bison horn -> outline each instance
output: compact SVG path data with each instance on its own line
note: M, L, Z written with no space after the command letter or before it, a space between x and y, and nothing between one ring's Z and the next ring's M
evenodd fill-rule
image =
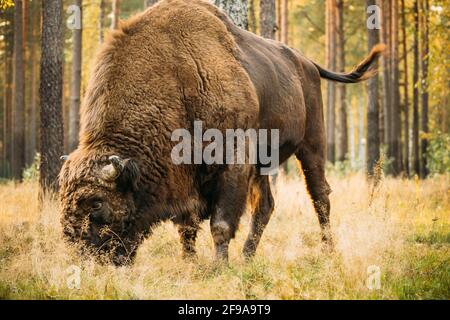
M120 175L123 170L124 166L123 161L120 157L116 155L113 155L109 157L109 159L110 163L102 168L101 172L103 180L108 181L114 181Z
M67 155L62 155L60 158L61 161L65 161L70 157Z

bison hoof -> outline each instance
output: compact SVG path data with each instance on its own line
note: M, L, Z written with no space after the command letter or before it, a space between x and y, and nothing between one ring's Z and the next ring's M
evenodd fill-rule
M335 249L334 243L332 239L330 238L324 238L322 239L323 247L323 251L329 254L330 254L334 253Z
M223 263L227 264L228 262L228 246L226 245L221 245L216 247L216 261L219 263Z

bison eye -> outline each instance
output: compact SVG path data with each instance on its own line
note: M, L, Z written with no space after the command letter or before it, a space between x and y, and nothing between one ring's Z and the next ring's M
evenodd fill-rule
M92 209L95 210L99 210L101 209L103 204L101 203L103 202L97 201L96 201L92 203Z

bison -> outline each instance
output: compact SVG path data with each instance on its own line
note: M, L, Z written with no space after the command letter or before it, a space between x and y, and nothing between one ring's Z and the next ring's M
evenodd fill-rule
M229 242L234 236L249 199L254 209L250 231L242 252L247 257L253 256L274 208L268 175L261 175L261 164L214 164L176 165L171 159L171 151L175 143L171 139L172 131L181 128L192 130L194 121L202 121L204 127L220 129L279 129L279 158L280 164L294 154L301 163L309 192L319 219L323 240L331 247L329 186L324 173L326 148L321 86L321 78L346 83L355 83L368 78L374 73L372 66L383 49L380 44L350 73L342 74L325 70L295 50L279 42L265 39L239 28L219 9L205 0L164 0L120 25L119 30L112 31L98 54L82 105L78 148L68 156L60 172L60 197L65 238L97 253L99 257L107 257L106 261L119 265L131 262L139 245L151 232L152 227L163 221L172 220L178 227L184 256L195 255L195 242L200 223L208 217L218 260L227 260Z

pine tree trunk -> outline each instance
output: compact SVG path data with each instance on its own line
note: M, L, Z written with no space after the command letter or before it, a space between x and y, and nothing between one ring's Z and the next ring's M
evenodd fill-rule
M360 165L362 166L365 164L366 154L365 146L364 131L364 100L363 95L359 95L358 108L358 157Z
M0 178L3 177L3 174L5 166L4 150L5 146L5 138L4 136L5 132L4 128L5 122L5 113L4 104L5 100L4 89L6 86L6 78L4 77L5 73L0 77L1 81L1 87L2 93L0 96L1 111L0 112L0 149L1 153L0 158ZM0 12L0 17L1 21L6 21L6 13L3 9ZM4 50L6 45L5 36L5 30L2 35L3 45ZM3 71L8 67L4 64L2 64L3 68ZM6 55L3 51L3 57ZM5 60L1 61L5 63Z
M45 0L38 0L36 4L38 15L36 19L36 26L35 30L36 34L35 43L37 53L36 53L38 57L35 66L35 79L33 92L35 97L34 101L35 105L35 115L36 119L35 123L36 129L36 140L35 138L36 146L36 153L40 152L41 139L40 138L40 110L41 106L40 99L40 75L42 52L41 42L42 30L42 22L43 18L42 9L42 2Z
M11 177L12 155L12 116L13 96L13 92L12 88L13 84L13 58L12 60L13 52L13 36L14 38L13 20L14 12L12 7L4 11L5 19L8 23L5 27L4 44L4 73L3 102L3 137L4 141L3 150L3 176L7 178Z
M276 39L277 41L281 41L281 31L282 26L281 21L282 20L281 15L281 0L276 0L276 16L277 26Z
M257 30L256 21L255 4L255 0L249 0L249 30L254 33L256 34Z
M38 88L39 48L38 44L40 35L40 1L32 1L29 10L30 14L29 15L28 32L29 52L27 56L30 84L27 91L27 106L26 121L27 125L26 140L26 162L29 166L34 160L37 149L36 145L37 139L37 127L36 129L37 119L36 115L38 106L37 95Z
M15 103L13 113L13 162L13 177L18 180L21 180L22 176L22 172L25 167L25 110L24 73L23 38L23 15L22 0L15 0L14 13L14 77L14 101Z
M352 168L356 168L356 144L355 137L354 114L353 105L349 103L348 108L348 119L349 143L350 163Z
M262 37L270 39L275 39L276 23L275 0L260 0L260 33Z
M99 18L98 22L99 34L99 43L102 44L104 40L104 28L105 10L105 0L100 0L99 9Z
M391 126L392 130L392 143L393 171L394 175L400 174L402 170L402 158L401 135L400 101L399 84L399 69L398 46L399 42L398 39L398 0L392 0L391 3L391 76L391 106L392 122Z
M348 139L346 95L346 91L345 84L339 83L336 86L336 97L338 113L337 138L338 145L337 152L337 161L345 161L348 151ZM341 72L345 72L345 51L344 44L345 46L344 29L344 0L337 0L337 11L336 20L337 36L336 40L337 50L337 70Z
M367 108L367 134L366 132L367 150L366 167L368 176L371 177L374 173L374 171L380 156L379 122L378 83L378 76L374 76L367 81L367 97L368 101ZM377 29L367 29L367 39L369 52L379 41L379 33ZM366 0L367 7L376 4L376 0Z
M280 39L282 43L288 44L288 36L289 36L288 32L289 20L288 22L289 11L288 4L288 0L281 0L280 6L282 7L280 9L281 13L281 32Z
M408 71L407 51L407 39L406 28L405 5L405 0L401 0L401 6L402 30L402 42L403 54L404 84L404 101L403 105L404 121L403 129L404 133L404 167L406 175L409 176L410 172L410 167L409 163L410 159L409 156L410 152L409 145L409 99Z
M227 14L236 25L243 29L248 30L248 0L214 0L214 4L218 7L225 11Z
M379 103L380 108L379 109L379 129L380 147L386 141L385 134L385 111L383 105L384 101L383 94L384 94L383 87L381 87L381 91L379 93L380 100ZM383 14L381 10L379 18L381 18L380 24L380 28L381 30L379 33L382 42L383 40L383 36L382 32L383 28L382 23ZM376 0L376 3L378 7L382 10L383 10L383 0ZM381 70L383 66L381 63Z
M280 41L286 44L288 44L289 31L289 18L288 20L289 14L289 4L288 0L280 0L279 5L279 16L281 28L279 36L280 37ZM290 174L289 173L289 159L284 162L284 163L282 167L283 170L286 175Z
M385 128L384 137L384 143L387 147L387 155L390 159L393 153L392 150L392 130L391 126L392 122L391 98L390 69L390 50L391 52L390 43L391 45L390 36L390 14L391 8L390 0L382 0L382 41L386 46L386 54L383 55L382 59L383 73L382 71L383 93L383 102L384 130ZM391 172L390 168L387 169Z
M31 38L32 33L30 21L30 1L23 1L23 46L24 68L24 83L30 77L29 73L32 69L33 62L31 58L31 46L30 48L31 41L30 36ZM30 149L30 126L31 104L31 86L27 85L24 88L24 132L25 137L24 140L25 163L25 167L29 166L32 163L33 157L32 151Z
M326 46L327 50L326 59L326 65L329 70L336 70L336 0L328 0L326 10ZM336 86L334 82L330 81L327 84L327 118L326 116L327 124L327 158L331 163L335 163L335 130L336 124L335 113L336 91Z
M82 0L76 0L75 3L80 9L80 23L81 29L72 29L72 61L71 84L69 118L68 139L68 149L70 152L76 149L78 144L79 122L80 100L81 81L82 59L82 29L83 25L82 12Z
M112 14L111 25L111 29L118 29L119 20L120 8L120 0L112 0Z
M427 155L428 139L427 135L428 131L428 106L429 102L428 83L428 76L429 54L429 0L423 0L423 4L422 33L422 40L421 42L422 46L421 50L422 72L422 82L421 86L422 90L421 97L422 102L421 123L421 130L424 135L421 139L421 154L420 152L421 160L421 178L426 178L429 172L427 165Z
M60 163L59 159L63 151L63 145L62 94L63 69L62 16L62 0L53 0L51 1L42 1L42 25L41 48L42 48L40 78L40 100L41 104L40 113L40 150L41 154L40 169L40 200L45 193L51 191L57 192L57 178L60 168Z
M2 107L1 109L0 116L0 153L1 151L0 158L0 178L4 177L3 176L4 171L6 162L4 156L5 141L4 132L5 134L4 126L5 122L4 121L5 117L4 108L3 109L4 103L4 94L0 95L0 103ZM5 80L2 77L2 86L4 87L5 85L3 81ZM4 13L0 12L1 17L3 20L3 14Z
M419 143L419 138L418 134L419 126L419 115L418 111L419 107L419 45L419 19L418 0L414 0L413 8L414 20L414 33L413 52L414 56L413 75L413 113L412 130L412 134L413 170L415 174L419 175L420 173Z

